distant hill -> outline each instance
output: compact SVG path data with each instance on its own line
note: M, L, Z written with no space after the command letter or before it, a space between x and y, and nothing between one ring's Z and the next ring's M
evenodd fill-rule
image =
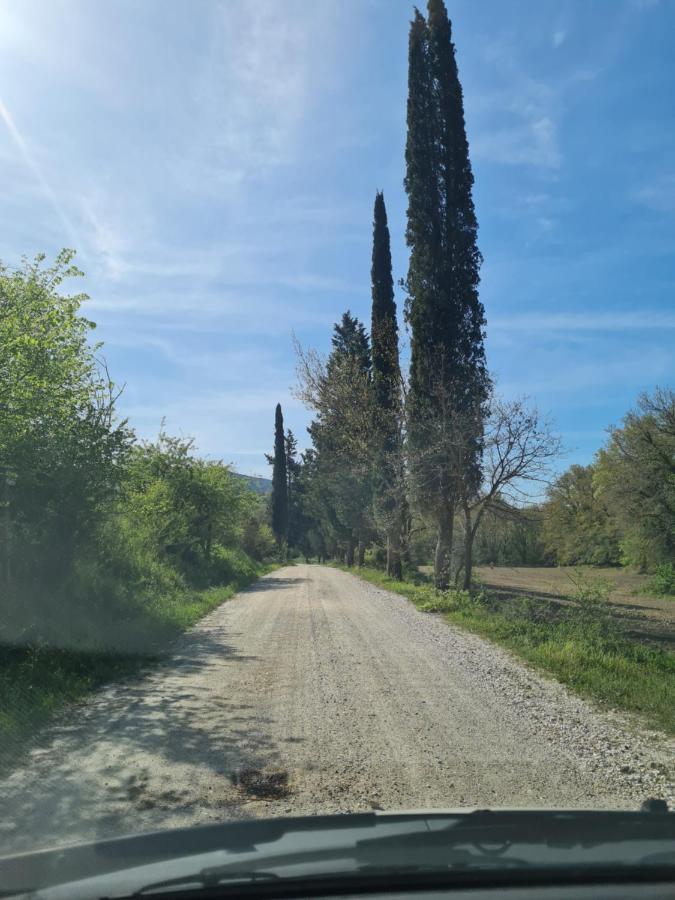
M246 482L250 490L263 495L270 494L272 490L272 483L271 479L265 478L258 476L250 476L234 472L232 474Z

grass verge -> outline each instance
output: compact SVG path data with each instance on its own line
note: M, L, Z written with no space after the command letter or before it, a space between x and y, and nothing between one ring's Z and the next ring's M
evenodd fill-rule
M647 725L662 730L671 735L675 734L675 655L664 650L645 646L627 638L611 620L599 589L589 584L579 586L575 605L552 612L534 601L524 600L502 605L487 593L473 595L460 591L438 592L430 583L393 580L377 569L364 568L359 570L347 570L376 585L404 596L422 611L442 613L447 621L499 643L533 666L553 676L579 694L614 708L639 714Z
M230 584L198 590L188 590L168 601L159 600L141 616L130 619L126 626L144 635L147 652L127 654L98 651L77 652L71 649L24 647L0 647L0 773L17 764L36 731L67 705L82 698L99 686L132 675L158 658L169 649L173 640L207 614L263 575L275 569L276 564L258 567Z

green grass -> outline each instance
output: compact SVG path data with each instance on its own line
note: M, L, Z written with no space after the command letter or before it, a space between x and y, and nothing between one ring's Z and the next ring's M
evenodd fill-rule
M145 637L135 643L147 646L147 652L130 654L98 652L79 652L49 648L0 648L0 771L10 768L18 762L36 731L68 704L83 698L94 689L106 683L132 675L159 658L170 646L174 639L204 616L277 565L256 566L238 577L233 583L201 590L187 590L168 599L159 598L144 613L128 620L126 627Z
M392 580L378 569L348 570L370 582L406 597L420 610L443 613L446 620L505 646L524 661L553 676L579 694L614 708L639 714L647 725L675 735L675 656L667 651L646 646L627 638L612 622L605 607L602 589L590 584L579 584L575 598L578 604L553 612L535 601L523 600L501 605L488 593L473 595L460 591L437 592L431 584Z

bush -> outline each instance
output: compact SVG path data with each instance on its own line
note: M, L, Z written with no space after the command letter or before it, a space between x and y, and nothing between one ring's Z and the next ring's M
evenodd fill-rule
M365 552L364 562L365 566L383 569L386 567L386 548L376 545Z
M258 572L256 565L243 550L227 548L218 545L213 548L210 565L211 584L233 585L237 586L246 584L255 578Z
M417 604L419 609L426 612L451 612L466 609L474 605L479 604L482 600L482 595L474 596L468 591L456 590L438 591L427 589L428 596L423 600Z
M647 587L648 592L662 596L675 596L675 565L672 563L668 563L657 566L654 574L650 580Z

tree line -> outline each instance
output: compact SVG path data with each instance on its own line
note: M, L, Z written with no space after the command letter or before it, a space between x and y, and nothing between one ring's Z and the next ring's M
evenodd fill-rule
M620 426L611 428L605 445L589 466L574 465L553 482L541 511L541 538L545 550L560 564L630 565L642 571L652 571L659 566L675 562L675 392L657 387L653 392L639 396L635 410L628 411Z
M155 442L140 441L116 409L119 393L101 355L101 345L89 343L93 324L81 313L85 295L63 293L63 282L81 275L73 263L73 251L63 251L51 267L40 257L13 270L0 266L0 645L7 647L69 647L143 651L162 632L180 624L185 608L199 591L215 585L242 584L256 575L259 562L275 552L265 500L252 492L220 462L200 459L191 440L169 436L163 428Z
M364 563L367 547L392 577L401 577L403 564L433 563L435 585L443 590L453 583L470 588L474 561L512 564L629 563L646 569L673 559L674 487L673 394L664 390L642 398L590 467L574 466L551 484L551 470L562 446L550 423L524 399L506 401L497 395L487 368L484 343L486 320L478 292L482 258L477 245L477 221L472 197L473 179L451 26L443 0L428 0L426 17L416 9L409 33L406 168L408 272L401 284L405 296L404 317L410 333L410 371L401 371L389 228L383 194L376 192L373 216L370 330L347 310L333 330L331 351L327 358L298 344L298 395L315 415L308 429L312 447L299 458L285 446L281 408L277 406L272 523L279 543L310 556L339 558L349 565ZM547 490L546 502L531 502Z
M528 493L528 484L542 480L560 444L547 423L523 401L505 402L496 396L485 359L485 313L478 294L481 255L477 245L477 224L472 195L473 181L464 117L463 98L447 11L442 0L429 0L426 17L416 10L409 34L406 164L408 271L402 285L405 295L404 316L410 332L410 368L405 377L401 370L389 229L383 194L376 193L373 217L370 330L347 310L334 328L328 359L298 345L298 394L315 415L309 429L312 446L297 464L295 495L287 506L295 521L294 543L302 552L343 558L347 564L363 563L368 545L381 546L388 574L400 576L404 560L410 560L415 532L434 534L433 564L436 586L444 589L453 581L471 584L474 540L486 515L510 515ZM275 453L274 509L280 503L282 453ZM288 540L282 525L278 541Z

